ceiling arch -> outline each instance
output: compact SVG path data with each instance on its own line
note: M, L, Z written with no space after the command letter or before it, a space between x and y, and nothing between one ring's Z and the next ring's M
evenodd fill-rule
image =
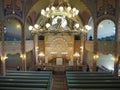
M68 0L69 4L73 7L77 8L79 11L79 17L82 23L82 24L86 24L91 16L91 13L89 9L86 5L82 0ZM44 9L49 6L49 4L53 1L55 1L55 3L58 3L59 0L38 0L33 6L29 12L28 15L29 17L32 12L33 14L33 11L37 13L38 16L36 17L32 17L34 18L38 18L38 21L35 22L38 22L40 17L40 13L41 9ZM67 0L63 0L65 1Z

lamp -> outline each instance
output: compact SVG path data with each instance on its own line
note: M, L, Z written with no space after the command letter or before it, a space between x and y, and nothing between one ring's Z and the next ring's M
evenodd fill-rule
M40 63L42 61L43 64L44 55L45 56L44 52L40 52L38 56L40 57Z
M42 52L40 52L39 55L40 57L44 57L46 55Z
M73 56L77 58L81 57L79 56L81 55L77 52L75 52Z
M57 1L59 2L56 4L55 0L54 1L55 2L51 2L49 6L45 9L42 9L40 13L41 13L41 18L42 18L39 23L39 24L30 25L29 27L29 31L30 30L32 34L36 34L45 35L51 33L56 34L60 33L64 34L62 33L75 34L80 34L82 32L86 33L88 30L89 28L90 30L90 26L87 25L83 26L81 24L79 20L78 19L79 10L74 7L72 8L70 4L69 5L68 0L56 0Z
M70 27L66 26L67 27L62 27L61 24L58 28L59 23L57 26L57 23L55 27L55 25L52 25L48 23L46 23L45 27L42 27L37 24L36 24L32 26L30 24L29 29L30 30L32 34L37 34L44 35L52 33L56 34L61 33L75 34L76 36L76 34L85 33L89 30L90 30L91 27L87 25L87 27L85 27L86 25L84 27L80 27L80 24L77 23L73 25L75 26L72 27L72 30ZM45 28L46 26L46 30Z

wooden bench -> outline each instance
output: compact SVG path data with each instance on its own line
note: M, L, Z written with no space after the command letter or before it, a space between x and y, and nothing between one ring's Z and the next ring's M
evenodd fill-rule
M16 74L12 73L14 74L6 74L6 76L25 76L38 77L51 77L51 75L47 74L20 74L16 73L18 74L14 73Z
M0 87L0 90L50 90L47 88L42 88L44 87L38 88L31 88L27 87L29 88L17 87Z
M49 82L49 80L30 80L18 79L0 79L0 83L3 83L1 82L5 83L9 82L10 83L44 83L48 84Z
M113 74L110 72L95 72L97 71L90 72L86 72L74 71L66 71L66 74Z
M112 74L66 74L67 77L95 77L93 76L98 77L103 76L104 77L105 76L110 77L114 77L114 75Z
M44 88L48 87L48 84L38 83L17 83L11 82L13 83L9 82L11 83L2 82L4 83L0 83L0 86L4 86L7 87L8 86L15 87L13 86L18 87L35 87L33 88L42 87L46 87Z
M0 76L0 89L3 90L29 90L27 89L32 90L39 90L37 89L42 90L50 90L52 77L52 72L50 71L39 71L41 72L35 71L7 71L6 76Z
M4 77L0 77L0 79L27 79L30 80L28 79L35 80L46 80L51 78L49 77L37 77L25 76L2 76Z
M117 81L117 78L113 77L67 77L67 80L106 80L104 79L111 80L116 79Z
M119 78L115 78L112 74L113 73L99 72L74 72L68 71L70 72L66 72L66 76L67 80L68 90L120 90L120 82Z
M115 83L109 84L92 84L88 83L90 84L68 84L68 87L71 88L120 88L120 84L113 84Z
M70 88L67 90L120 90L120 88L88 88L90 89L86 88Z
M95 83L104 84L108 83L109 85L109 83L120 84L120 80L67 80L67 83L70 84L90 84L88 83L95 84L93 83L97 84Z
M52 71L17 71L11 70L7 70L6 73L28 73L33 74L31 73L36 74L44 73L45 75L45 73L48 74L52 74Z

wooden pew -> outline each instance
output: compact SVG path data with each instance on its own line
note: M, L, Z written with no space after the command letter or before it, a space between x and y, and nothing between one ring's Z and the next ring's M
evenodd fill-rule
M86 88L70 88L67 90L120 90L120 88L88 88L90 89Z
M51 78L49 77L37 77L25 76L2 76L4 77L0 77L0 79L22 79L35 80L46 80Z
M68 84L68 87L71 88L120 88L120 84L113 84L115 83L109 84L92 84L88 83L90 84Z
M113 74L110 72L95 72L97 71L90 72L86 72L74 71L66 71L66 74Z
M17 87L0 87L0 90L49 90L46 88L41 88L43 87L39 88L29 88Z
M6 75L8 76L0 76L0 90L29 90L27 89L32 90L39 90L37 89L42 90L50 90L52 77L52 72L50 71L39 71L41 72L35 71L7 71Z
M107 76L108 77L114 77L114 75L112 74L94 74L90 73L84 74L76 73L78 74L73 73L75 74L70 73L72 74L66 74L67 77L95 77L93 76L98 77L103 76L103 77Z
M9 82L10 83L41 83L48 84L49 82L49 80L31 80L19 79L0 79L0 83L3 83L1 82L5 83Z
M52 74L52 71L19 71L11 70L7 70L6 73L28 73L33 74L31 73L36 74L44 73L45 75L45 73L48 74Z
M67 80L111 80L116 79L117 81L117 78L113 77L67 77Z
M68 71L67 73L66 71L66 76L67 80L68 90L120 90L120 82L119 78L115 78L112 74L113 73L99 72L74 72Z

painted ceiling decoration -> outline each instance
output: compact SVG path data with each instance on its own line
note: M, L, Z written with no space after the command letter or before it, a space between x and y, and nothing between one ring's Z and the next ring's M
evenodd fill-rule
M16 15L20 17L23 17L23 6L22 1L24 0L4 0L4 16L11 15Z
M74 7L79 10L79 15L78 16L84 24L87 24L88 21L91 16L91 14L90 11L86 5L82 0L40 0L36 2L30 10L28 14L28 17L31 18L30 20L36 20L36 17L31 17L31 14L33 14L33 12L36 12L37 15L37 21L35 22L35 21L32 21L32 22L35 22L34 25L36 22L39 22L41 20L41 11L42 9L46 9L46 7L50 6L50 3L53 3L54 2L54 4L52 4L56 6L60 4L60 1L62 4L66 5L66 2L69 3L69 4L71 7ZM87 17L84 19L84 17ZM64 1L65 3L62 2ZM35 19L32 19L35 18ZM77 4L76 4L77 3ZM40 20L39 19L40 19Z
M100 0L104 2L102 2L103 4L102 5L98 7L97 16L98 17L105 15L110 15L115 16L115 9L114 4L113 6L110 2L109 4L109 0Z
M71 0L49 0L49 2L45 0L41 0L41 1L36 2L35 6L34 4L30 11L28 15L28 19L30 26L29 25L29 30L30 30L32 34L34 34L38 33L39 35L49 33L54 33L55 31L55 35L57 33L63 33L63 32L71 34L72 32L72 34L76 33L74 34L78 34L84 31L82 30L84 29L86 33L86 28L84 28L84 25L87 24L88 20L89 20L90 16L91 15L89 10L83 2L82 0L74 0L74 2ZM60 20L60 22L55 23L53 24L54 19L55 19L57 18L57 20L59 20ZM66 22L68 23L64 25L67 25L63 27L63 23L64 23L67 23ZM58 17L61 17L58 19L57 17ZM82 17L86 17L85 19ZM63 17L64 18L64 22L63 21ZM79 31L78 29L80 27ZM41 4L42 2L42 6ZM61 23L61 21L61 19L62 21ZM79 25L78 27L78 23ZM77 3L79 4L76 4Z

